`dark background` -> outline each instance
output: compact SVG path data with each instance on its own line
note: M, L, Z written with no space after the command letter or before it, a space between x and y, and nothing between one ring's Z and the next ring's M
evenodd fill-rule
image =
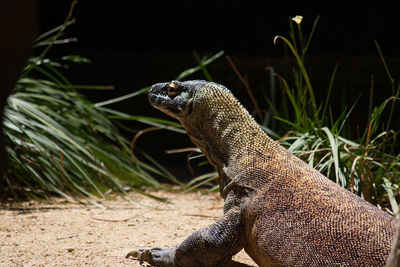
M115 85L114 91L82 92L90 99L95 102L126 94L157 82L172 80L182 71L197 64L192 51L197 52L200 56L211 55L221 50L231 57L241 72L247 79L256 96L261 99L269 87L269 73L264 69L270 65L282 76L290 80L293 62L285 51L283 43L273 44L274 35L289 35L289 16L303 15L302 27L305 33L309 32L316 17L321 16L311 45L306 63L317 98L324 98L332 72L336 64L340 64L335 82L332 106L339 109L345 105L350 106L360 94L360 99L351 119L352 124L364 127L372 73L374 77L375 100L376 104L391 95L391 88L373 40L379 41L393 76L397 78L400 71L398 10L392 2L370 4L366 2L349 7L349 2L320 1L307 7L303 2L277 1L111 1L81 1L75 6L73 14L77 21L67 29L65 37L77 37L79 42L54 46L49 56L55 57L71 54L79 54L92 60L92 64L74 65L65 71L69 79L75 84L92 84ZM38 0L37 5L37 15L38 35L63 23L72 1L62 0ZM224 57L207 67L214 81L227 85L250 111L253 107L243 86ZM149 133L140 138L139 147L145 147L160 159L166 157L162 150L190 145L187 138L163 131L162 133ZM136 115L165 116L149 106L144 95L110 107ZM181 164L185 155L168 156L169 164ZM204 78L200 73L189 78Z
M321 19L318 33L313 43L313 51L325 53L368 53L374 50L370 42L376 39L394 53L396 49L394 43L398 27L398 10L393 3L386 1L380 5L367 3L351 7L339 2L327 2L307 7L302 3L296 3L272 1L145 1L138 2L126 1L79 1L74 12L77 22L73 32L79 39L80 46L84 48L97 49L104 49L133 50L138 48L147 50L151 49L172 50L177 51L197 49L213 50L228 49L266 55L276 54L273 50L272 39L275 35L286 33L288 29L288 17L299 14L305 17L304 23L306 28L312 23L316 16L320 15ZM57 1L41 0L39 6L41 30L49 29L63 22L71 1L61 0Z
M344 87L348 95L354 95L353 101L359 93L368 96L370 86L371 74L374 74L375 87L382 86L379 92L387 97L390 92L383 66L373 40L378 41L395 77L399 69L398 53L399 25L396 6L388 2L379 5L365 4L352 7L339 2L325 2L307 7L294 2L236 1L112 1L79 1L74 10L75 24L68 28L66 36L79 38L77 43L54 47L52 51L54 56L77 53L92 60L92 65L74 66L68 73L72 82L90 84L111 84L116 87L112 92L92 94L94 101L109 99L157 82L171 80L183 70L196 65L193 50L201 56L210 55L224 49L248 80L256 94L268 89L268 74L265 70L265 66L273 66L278 74L288 79L291 77L292 62L286 57L283 42L273 45L273 38L277 35L288 36L289 28L288 24L289 16L302 15L304 19L301 26L307 35L316 17L321 16L309 52L309 57L306 62L317 96L324 97L335 64L340 64L335 91L339 99ZM39 2L40 31L44 32L62 23L68 11L71 1L61 0L55 1L43 0ZM210 66L209 70L214 80L227 86L251 109L249 101L244 89L226 60L222 58ZM119 105L123 109L136 114L141 111L145 113L154 111L145 106L135 105L137 109L132 111L132 102ZM189 78L203 78L200 74ZM352 101L352 97L346 97L346 101Z

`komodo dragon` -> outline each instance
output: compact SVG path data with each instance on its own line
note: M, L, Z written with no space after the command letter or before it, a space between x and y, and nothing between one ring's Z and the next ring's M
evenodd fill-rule
M156 266L222 266L243 248L259 266L383 266L389 254L395 230L394 217L372 205L333 182L290 153L266 135L263 131L227 88L217 83L197 80L193 81L161 83L153 85L148 96L150 102L154 107L179 120L185 128L192 141L199 147L219 173L220 194L225 200L223 217L211 225L195 232L175 248L165 248L142 249L131 252L127 255Z

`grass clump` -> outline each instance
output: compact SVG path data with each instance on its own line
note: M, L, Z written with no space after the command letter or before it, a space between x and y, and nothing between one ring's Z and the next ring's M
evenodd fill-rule
M108 189L121 193L125 193L124 186L128 185L134 187L145 185L157 186L158 182L148 173L156 171L148 166L141 166L140 162L132 162L129 155L125 139L121 136L107 117L93 107L94 106L75 91L61 87L52 81L24 77L19 80L13 93L9 98L4 115L4 122L6 149L9 159L7 172L4 178L4 185L6 192L19 196L26 194L31 197L46 197L49 192L69 198L73 195L88 197L103 197Z
M296 65L293 69L293 87L281 76L276 75L283 90L281 106L288 108L279 113L276 103L270 103L276 118L282 123L281 128L290 130L281 140L282 144L286 146L290 151L301 158L333 180L374 204L396 213L398 209L397 201L400 178L400 147L397 141L398 130L392 129L392 119L399 101L400 83L396 84L390 72L381 50L376 41L376 46L389 79L393 94L376 107L370 105L367 126L363 131L361 137L353 139L349 132L344 130L357 101L349 108L345 107L338 117L334 118L330 104L330 98L338 65L336 65L331 76L325 100L318 103L315 97L310 78L305 67L306 53L318 21L317 17L307 39L303 33L300 21L290 19L290 39L278 35L274 41L283 41L296 60ZM372 104L373 90L373 84L371 84L370 102Z
M64 24L40 36L35 43L35 51L44 47L37 56L30 58L17 83L15 89L7 101L3 120L8 166L7 171L0 181L1 199L14 198L46 198L53 193L68 198L83 197L90 201L106 197L111 191L124 195L127 189L141 192L141 186L161 187L154 177L156 175L169 176L162 170L138 160L132 159L129 150L129 143L118 131L106 114L82 96L77 90L84 89L105 90L111 88L106 86L74 85L61 73L71 62L88 62L88 60L75 55L63 57L57 60L48 58L47 53L52 46L59 43L68 43L75 39L60 39L66 27L73 22L71 15L75 1Z

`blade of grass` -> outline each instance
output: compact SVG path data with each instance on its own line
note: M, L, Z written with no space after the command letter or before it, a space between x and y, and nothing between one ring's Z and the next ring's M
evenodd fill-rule
M313 112L313 116L314 122L317 126L319 130L320 128L320 124L318 116L317 107L315 98L312 86L306 69L301 58L297 52L295 48L289 40L282 36L279 35L274 37L274 45L276 42L276 40L280 39L284 41L284 43L288 46L292 53L295 57L300 71L301 72L306 84L310 98Z
M322 127L321 129L327 136L332 150L332 154L334 162L335 172L336 182L341 184L344 188L346 185L346 180L344 176L341 171L339 163L340 160L339 155L339 145L336 138L332 135L331 131L326 127Z
M193 54L196 61L200 69L203 73L204 77L209 81L212 82L213 80L210 74L206 68L205 67L203 63L204 59L202 61L200 58L198 54L195 50L193 50Z
M398 214L399 212L399 207L395 198L394 193L392 188L392 184L387 178L383 178L384 182L383 185L382 185L387 193L392 208L393 214Z
M333 85L336 75L337 70L339 66L339 64L336 64L332 73L329 84L328 89L328 91L326 95L326 99L324 104L323 105L322 113L321 118L326 118L326 112L329 105L329 101L331 96Z
M150 90L150 87L148 86L133 92L119 97L104 101L94 104L95 107L101 107L107 105L113 104L135 97L141 94L146 93Z
M191 191L218 178L218 174L215 172L210 172L212 173L207 173L203 175L201 175L191 180L192 181L188 184L189 188L185 189L183 193L186 193ZM193 186L189 186L192 185L193 183Z
M195 66L197 67L190 68L183 71L174 79L177 80L181 80L194 73L202 69L201 68L200 66ZM222 56L225 52L223 50L219 52L210 57L205 57L202 61L202 65L203 67L211 63Z

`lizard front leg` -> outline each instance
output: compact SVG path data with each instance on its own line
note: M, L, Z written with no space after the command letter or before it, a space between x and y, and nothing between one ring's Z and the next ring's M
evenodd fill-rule
M239 252L243 247L243 228L241 216L241 209L238 207L232 207L223 217L210 226L201 229L195 232L175 248L170 248L164 249L158 248L139 250L131 252L126 257L137 257L141 263L145 261L152 265L163 267L173 267L177 266L181 267L200 266L221 266L230 261L232 256Z

